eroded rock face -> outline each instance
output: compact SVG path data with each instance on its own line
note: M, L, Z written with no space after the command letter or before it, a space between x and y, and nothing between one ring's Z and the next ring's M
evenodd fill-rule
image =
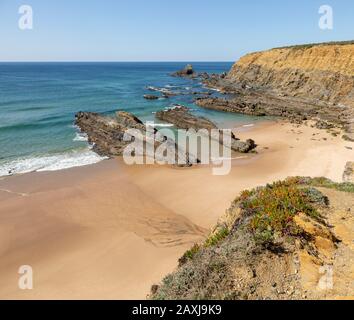
M354 162L348 162L346 165L345 170L343 176L343 181L345 182L349 182L354 183Z
M324 44L309 46L299 46L284 48L274 49L267 51L249 54L241 58L232 68L227 77L228 80L237 82L254 87L268 88L294 96L329 102L339 104L354 106L354 43L349 43L340 45L334 44Z
M155 161L166 161L171 164L176 164L182 166L191 166L188 153L178 147L174 141L164 136L155 129L153 129L155 141L146 138L146 127L144 123L132 114L124 111L116 113L115 117L102 116L100 114L88 112L80 112L76 114L75 124L79 127L81 131L87 134L89 143L93 146L93 150L100 155L109 157L116 156L122 156L127 146L135 139L139 139L143 143L137 144L142 146L135 149L135 156L146 156L147 145L151 146L150 150L154 150L155 154L148 156L155 156ZM156 150L163 144L175 151L175 155L163 154L159 154ZM133 137L127 133L127 129L138 129L142 136L137 137ZM124 140L125 133L127 138L133 138Z
M264 114L285 117L298 122L309 119L325 121L319 123L319 127L338 126L346 131L344 138L354 141L354 45L352 42L339 44L323 44L282 48L249 54L241 58L232 68L226 77L213 77L205 78L205 84L211 87L219 89L221 93L226 93L232 96L226 99L206 99L197 101L198 105L205 108L256 115Z
M187 130L189 129L193 129L197 131L205 129L209 132L214 129L218 129L214 123L208 119L203 117L197 117L189 112L189 108L182 106L177 106L177 107L164 111L160 111L156 113L156 118L163 121L173 124L178 128ZM236 152L247 153L251 151L257 147L254 141L250 139L244 142L236 138L234 134L232 136L231 149ZM222 143L222 137L220 137L220 143Z

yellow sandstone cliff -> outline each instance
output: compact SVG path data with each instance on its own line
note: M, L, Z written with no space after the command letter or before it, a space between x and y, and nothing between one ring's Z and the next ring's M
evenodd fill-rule
M343 43L334 43L277 48L268 51L252 53L241 58L232 68L227 77L230 80L239 82L252 87L258 87L271 89L275 91L293 96L316 99L328 102L354 107L354 42L345 42Z

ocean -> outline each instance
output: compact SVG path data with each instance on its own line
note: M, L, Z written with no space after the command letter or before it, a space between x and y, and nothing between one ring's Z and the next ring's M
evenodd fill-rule
M226 123L234 123L253 124L258 118L201 109L194 104L191 92L205 90L199 81L172 77L171 73L183 68L186 63L125 63L0 63L0 176L37 171L50 171L96 163L104 159L92 151L84 135L80 134L74 124L74 114L79 111L89 111L112 115L118 110L125 110L133 113L145 121L153 121L155 112L175 104L182 104L190 107L197 115L205 116L222 126ZM233 63L219 62L192 63L197 72L220 73L228 71ZM146 89L150 86L184 93L167 99L148 101L143 98L144 94L156 94Z

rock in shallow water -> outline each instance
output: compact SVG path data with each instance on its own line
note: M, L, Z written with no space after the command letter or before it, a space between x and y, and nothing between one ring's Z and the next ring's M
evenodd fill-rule
M172 76L181 77L193 77L197 76L196 72L194 70L192 65L188 64L185 68L172 74Z
M89 143L93 145L93 150L100 155L109 157L118 156L122 156L128 145L130 145L134 139L140 139L140 143L135 144L142 146L135 149L135 156L147 157L146 150L152 150L156 153L148 156L154 156L156 161L166 162L180 166L189 166L192 164L189 158L189 154L184 150L178 147L174 141L164 136L155 129L153 129L154 141L148 140L146 138L147 129L144 123L134 115L124 111L116 112L116 117L103 116L97 113L85 112L80 112L76 114L75 124L79 127L81 131L87 134ZM136 129L141 133L140 138L131 136L132 141L125 141L124 137L127 133L128 129ZM159 154L156 150L163 144L175 152L175 154Z
M214 123L208 119L203 117L197 117L189 112L189 108L182 106L178 106L171 109L157 112L155 117L160 120L168 122L175 125L177 128L186 130L193 129L197 131L205 129L209 132L212 130L218 129ZM257 147L256 143L250 139L244 142L236 138L234 134L232 134L231 149L236 152L247 153L253 150ZM224 143L222 137L220 137L220 143Z
M157 100L160 98L158 96L154 95L144 95L144 97L143 95L144 99L149 100Z

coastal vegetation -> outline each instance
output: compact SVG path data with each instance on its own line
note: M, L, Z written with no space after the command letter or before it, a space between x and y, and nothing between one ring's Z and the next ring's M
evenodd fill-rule
M343 245L328 223L337 208L330 201L336 197L343 197L343 199L353 201L354 183L337 183L325 178L292 177L282 181L278 181L263 187L243 191L235 200L204 243L195 245L183 255L175 272L164 278L160 286L154 286L155 290L149 298L158 300L173 299L284 299L324 298L314 289L304 285L303 274L310 266L318 266L335 261L334 253L339 246ZM303 259L309 255L310 260Z
M354 44L354 40L350 40L348 41L336 41L317 43L313 43L297 45L287 46L277 47L273 49L308 49L317 46L328 46L335 45L340 46L345 45Z

